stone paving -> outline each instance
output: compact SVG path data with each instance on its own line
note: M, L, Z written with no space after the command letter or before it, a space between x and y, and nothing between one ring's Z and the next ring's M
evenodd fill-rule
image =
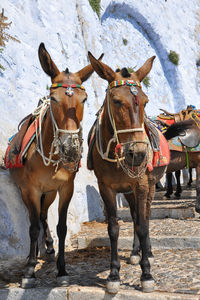
M153 299L200 299L200 243L198 248L177 248L175 244L173 249L155 248L153 250L155 261L151 271L155 281L155 291L159 293ZM98 288L104 288L107 277L109 273L110 257L110 251L109 247L96 247L84 249L78 249L77 239L81 237L89 236L94 239L99 236L103 236L107 237L106 223L91 222L83 224L81 233L74 237L73 247L66 248L66 268L70 276L70 286L86 287L100 291ZM200 219L198 214L195 218L190 218L179 220L170 218L161 220L155 219L150 221L150 235L158 238L162 236L200 237ZM140 291L140 279L141 271L139 265L133 266L129 264L129 260L130 250L122 249L119 252L121 267L120 273L121 279L121 293L126 293ZM5 261L0 261L0 300L1 298L1 289L12 289L20 287L20 282L24 265L24 261L19 261L15 263L13 267L11 262ZM37 287L45 289L49 288L53 289L57 287L56 276L56 266L55 262L48 262L39 258L36 270ZM131 223L120 220L120 236L124 238L132 236L133 229ZM131 298L124 298L119 296L115 299L133 299ZM92 299L94 298L83 298L72 298L75 299ZM170 294L164 298L165 292ZM161 298L157 297L161 294ZM103 297L97 299L105 299ZM148 299L144 297L140 299Z

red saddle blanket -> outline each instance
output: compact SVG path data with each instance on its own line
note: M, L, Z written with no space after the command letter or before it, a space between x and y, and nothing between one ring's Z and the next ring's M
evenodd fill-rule
M154 167L156 167L165 166L169 164L170 160L170 152L168 143L163 134L157 129L159 135L160 143L159 151L153 151L153 154L152 163L148 163L147 167L149 171L152 171Z
M24 157L33 141L36 135L36 128L38 128L39 124L39 118L36 119L36 120L32 122L27 131L24 137L22 142L21 149L20 153L16 155L10 152L11 148L9 142L5 155L4 160L6 168L17 168L22 167L24 166L23 161L24 161Z

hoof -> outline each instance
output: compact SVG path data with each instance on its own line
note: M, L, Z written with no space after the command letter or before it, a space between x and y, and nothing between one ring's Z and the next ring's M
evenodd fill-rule
M106 285L106 289L108 293L113 294L119 293L118 292L120 288L120 281L107 281Z
M152 256L150 257L148 257L148 259L151 267L152 266L154 265L154 257Z
M67 276L61 276L57 277L57 282L58 286L66 287L69 286L69 276L65 275Z
M24 289L32 288L36 286L36 279L34 278L22 278L21 288L22 287Z
M149 293L154 291L154 282L155 284L154 280L148 280L146 281L141 281L142 291L142 292Z
M169 196L164 195L162 198L164 200L168 200L172 198Z
M138 255L131 255L130 258L130 264L134 265L138 265L140 260L140 256Z

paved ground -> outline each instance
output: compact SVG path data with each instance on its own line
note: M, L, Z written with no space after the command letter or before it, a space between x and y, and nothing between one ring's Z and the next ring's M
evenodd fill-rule
M106 224L102 223L92 222L83 224L81 232L76 236L74 236L73 249L66 249L66 253L65 257L70 278L70 283L71 287L67 289L57 288L56 277L56 267L55 262L46 262L41 259L38 262L36 274L37 282L37 289L31 289L30 292L25 292L20 288L20 280L25 262L16 262L12 268L10 262L0 262L0 300L9 299L74 299L78 300L91 299L164 299L200 299L200 219L198 214L196 217L181 219L182 220L168 218L164 219L154 219L150 221L150 233L155 245L153 252L156 261L152 267L152 274L155 280L155 293L151 294L143 294L140 290L140 278L141 272L139 266L133 266L129 264L129 258L131 245L132 225L127 217L127 221L120 220L120 240L124 241L119 252L121 267L120 273L121 279L121 289L119 295L114 297L106 294L104 290L106 279L109 273L110 257L110 249L106 246L108 243ZM181 204L183 209L194 207L194 190L190 195L186 192L188 200ZM173 210L177 203L171 204L176 200L172 200L169 204ZM85 243L93 248L81 249ZM103 238L98 246L96 245L99 237ZM154 204L156 206L160 201L163 206L162 200L156 200ZM168 244L160 242L164 237ZM187 242L179 244L179 240ZM163 191L159 196L159 198L163 195ZM89 239L89 244L85 241Z

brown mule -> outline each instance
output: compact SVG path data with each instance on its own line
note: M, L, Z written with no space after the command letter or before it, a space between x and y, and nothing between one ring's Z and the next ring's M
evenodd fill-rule
M155 191L155 184L163 175L166 168L165 166L155 168L150 173L146 167L146 163L152 156L152 150L149 148L144 136L144 108L149 99L140 88L140 83L147 75L150 71L155 57L148 59L142 67L135 72L131 73L125 68L115 72L107 65L95 59L89 51L89 58L94 69L100 77L108 81L108 87L105 100L101 111L97 120L96 141L91 152L94 171L98 181L99 190L105 205L107 213L108 225L108 232L111 244L111 257L110 274L107 280L107 290L111 293L117 293L120 286L120 279L119 275L120 265L117 246L119 233L119 227L117 219L116 193L123 193L129 204L134 224L134 235L139 237L142 253L140 264L142 270L141 283L143 292L151 292L154 288L154 281L150 271L150 264L148 258L152 256L149 237L149 221L151 204ZM134 248L131 255L131 262L136 256L138 259L138 249Z
M84 103L87 98L87 95L84 88L81 84L94 72L91 63L76 73L71 73L67 68L64 72L60 72L47 51L42 42L39 47L39 57L41 65L45 73L51 77L52 83L50 90L50 98L46 114L42 122L37 137L30 146L23 168L10 169L10 173L15 182L20 188L23 200L28 209L30 221L30 253L22 282L22 286L26 288L31 287L35 284L35 278L34 271L37 260L37 244L40 228L40 221L42 222L46 241L47 251L50 254L54 252L53 245L53 240L49 237L48 232L47 215L48 209L54 200L57 192L59 193L59 206L58 210L59 216L59 221L57 227L57 231L59 242L59 249L57 263L58 273L57 278L59 284L63 285L67 284L68 277L65 268L64 252L65 246L65 239L67 230L66 221L68 207L73 194L74 186L74 179L79 166L82 149L81 121L83 117Z
M196 168L196 199L195 208L196 212L200 213L200 151L195 152L191 151L187 147L187 152L179 152L181 151L170 150L171 158L170 163L167 168L167 174L175 171L180 170L188 166L188 163L190 168ZM195 147L200 144L200 118L195 114L192 119L182 121L175 124L169 127L168 131L169 135L173 132L174 134L176 131L179 133L181 142L188 147Z

